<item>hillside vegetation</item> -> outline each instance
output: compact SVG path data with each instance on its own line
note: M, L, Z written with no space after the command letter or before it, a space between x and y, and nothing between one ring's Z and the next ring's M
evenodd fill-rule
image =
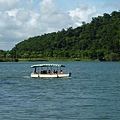
M14 55L15 57L15 53L17 50L17 57L20 58L70 58L75 58L79 60L88 59L96 60L95 59L101 60L112 61L116 61L120 60L120 12L114 11L110 14L103 14L103 16L99 16L91 19L93 20L89 23L82 22L82 26L73 29L72 27L68 28L67 30L63 29L61 31L45 34L40 36L36 36L23 41L17 44L11 51L7 52L8 56L9 57Z

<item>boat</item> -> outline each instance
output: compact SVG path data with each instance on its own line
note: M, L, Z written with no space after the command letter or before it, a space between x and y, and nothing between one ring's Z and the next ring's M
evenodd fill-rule
M33 65L30 67L34 69L32 73L31 72L31 77L34 78L62 78L71 77L71 73L69 72L63 72L62 68L66 66L65 65L59 64L35 64L37 65Z

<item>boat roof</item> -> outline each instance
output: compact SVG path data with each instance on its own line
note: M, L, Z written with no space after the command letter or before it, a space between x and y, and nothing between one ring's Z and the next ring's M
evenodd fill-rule
M35 64L37 65L32 65L31 68L40 67L66 67L64 65L60 64Z

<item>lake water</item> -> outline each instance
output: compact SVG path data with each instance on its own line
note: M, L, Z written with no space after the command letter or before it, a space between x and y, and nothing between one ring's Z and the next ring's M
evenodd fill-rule
M72 73L72 78L58 78L50 79L30 78L30 74L32 71L31 65L36 64L43 63L45 62L20 62L16 63L11 62L0 63L0 120L99 120L120 120L120 62L51 62L53 63L61 63L67 66L63 69Z

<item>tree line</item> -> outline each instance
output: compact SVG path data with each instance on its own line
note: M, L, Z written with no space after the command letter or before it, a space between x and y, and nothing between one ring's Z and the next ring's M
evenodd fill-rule
M11 58L17 58L15 57L22 58L72 58L78 58L79 60L86 59L90 59L94 60L96 59L101 60L112 61L116 61L120 60L120 11L114 11L110 14L104 13L103 16L100 16L92 18L91 22L89 23L82 22L82 25L76 28L71 27L67 29L62 29L61 31L55 32L50 33L39 36L32 37L17 44L12 50L8 51L0 51L0 58L4 57Z

